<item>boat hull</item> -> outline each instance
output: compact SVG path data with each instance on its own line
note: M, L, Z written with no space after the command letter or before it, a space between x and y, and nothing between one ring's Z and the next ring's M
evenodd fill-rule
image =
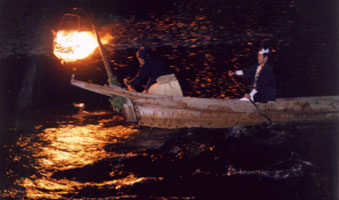
M251 102L246 102L233 99L215 99L188 97L177 97L131 92L117 86L109 87L85 82L72 79L71 84L84 89L94 92L109 96L114 95L123 96L129 100L124 106L124 113L127 120L138 123L138 125L171 129L190 127L219 128L228 128L237 125L252 125L267 122L267 118L264 117L262 113L268 116L274 122L314 121L331 120L339 120L339 96L315 97L307 97L278 99L273 102L269 102L265 104L259 103L255 103L261 111L260 113Z
M173 98L176 100L169 102L164 101L160 102L149 100L137 100L133 101L138 120L138 124L145 126L157 127L170 129L173 128L195 127L214 128L225 128L232 127L236 125L251 125L268 122L268 120L249 102L244 102L237 100L224 100L220 101L216 99L190 98ZM266 104L257 104L260 110L274 122L310 121L335 120L339 119L339 97L330 97L326 98L320 97L310 97L308 98L280 99L274 102L269 102Z

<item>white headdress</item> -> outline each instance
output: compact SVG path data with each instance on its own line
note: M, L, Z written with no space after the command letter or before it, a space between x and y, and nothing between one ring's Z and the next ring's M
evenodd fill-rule
M258 53L262 54L269 53L269 48L266 49L262 48Z

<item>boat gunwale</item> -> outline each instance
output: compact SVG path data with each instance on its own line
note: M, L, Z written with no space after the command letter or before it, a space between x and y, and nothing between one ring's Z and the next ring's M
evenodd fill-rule
M227 108L227 112L229 108L237 108L244 107L239 110L231 109L235 112L252 112L256 110L250 102L246 101L239 101L239 99L221 99L213 98L178 96L169 96L153 94L147 94L139 92L133 92L118 86L101 85L78 80L71 78L71 84L80 88L108 96L115 95L124 97L130 99L137 104L141 104L140 103L157 105L161 106L158 102L162 102L166 101L171 102L176 102L176 104L186 104L188 108L192 107L190 105L206 107L205 109L215 110L212 108L214 105L215 109L223 107ZM270 101L266 103L256 103L260 109L270 112L274 111L289 112L293 111L293 109L288 107L289 102L290 104L297 102L304 103L315 101L336 101L339 106L339 96L316 96L314 97L303 97L281 98L276 99L276 101ZM287 106L287 107L280 109L276 110L278 106ZM165 104L162 106L177 106L175 105L169 105ZM335 107L333 112L336 112ZM272 110L274 106L275 110ZM325 112L331 112L330 110ZM212 107L208 107L212 105Z
M203 99L219 101L239 101L239 99L222 99L212 98L196 97L192 97L182 96L184 97L176 96L169 96L153 94L147 94L139 92L133 92L121 87L113 85L110 86L106 85L101 85L93 83L91 83L79 80L72 78L71 80L71 84L88 90L89 89L78 85L80 84L84 84L96 87L100 87L102 89L113 91L114 91L118 90L122 92L124 94L122 94L118 92L101 93L108 96L117 93L124 97L129 98L142 97L142 98L171 99L175 100L176 99L188 98L193 99ZM339 100L339 96L331 95L329 96L323 96L301 97L295 97L281 98L277 98L276 101L268 101L268 104L271 103L282 101L300 100L317 99ZM263 104L265 103L261 103L255 102L258 104Z

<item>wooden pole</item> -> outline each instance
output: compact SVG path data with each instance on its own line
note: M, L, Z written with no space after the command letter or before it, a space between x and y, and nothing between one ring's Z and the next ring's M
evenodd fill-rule
M107 75L109 79L113 77L113 76L108 60L102 44L99 36L94 24L92 20L91 21L91 22L93 30L95 33L99 48L99 51L103 61Z
M250 99L252 98L248 98L249 100L252 104L259 112L259 113L265 117L271 124L272 122L272 120L264 113L263 113L255 103L255 102ZM232 80L237 86L241 91L243 94L246 94L244 90L243 90L235 79L231 76L230 77Z
M113 77L113 74L110 67L108 60L99 36L97 30L91 17L83 10L78 8L74 8L73 11L75 12L79 11L83 13L87 18L91 24L92 28L93 31L96 37L98 43L99 51L103 61L105 67L106 73L108 77L109 80ZM112 85L109 81L110 86Z

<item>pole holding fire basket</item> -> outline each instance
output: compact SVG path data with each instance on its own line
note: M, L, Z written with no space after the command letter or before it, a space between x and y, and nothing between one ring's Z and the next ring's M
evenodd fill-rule
M68 13L64 14L60 22L61 25L65 19L65 17L75 17L77 21L77 29L80 30L80 22L81 16L85 17L88 21L90 23L93 34L97 43L97 45L98 49L103 61L106 73L107 74L110 86L113 85L112 81L111 81L114 77L112 72L105 52L100 38L98 32L94 23L91 17L82 9L77 8L73 8L72 13ZM59 28L60 30L60 26L59 24Z

